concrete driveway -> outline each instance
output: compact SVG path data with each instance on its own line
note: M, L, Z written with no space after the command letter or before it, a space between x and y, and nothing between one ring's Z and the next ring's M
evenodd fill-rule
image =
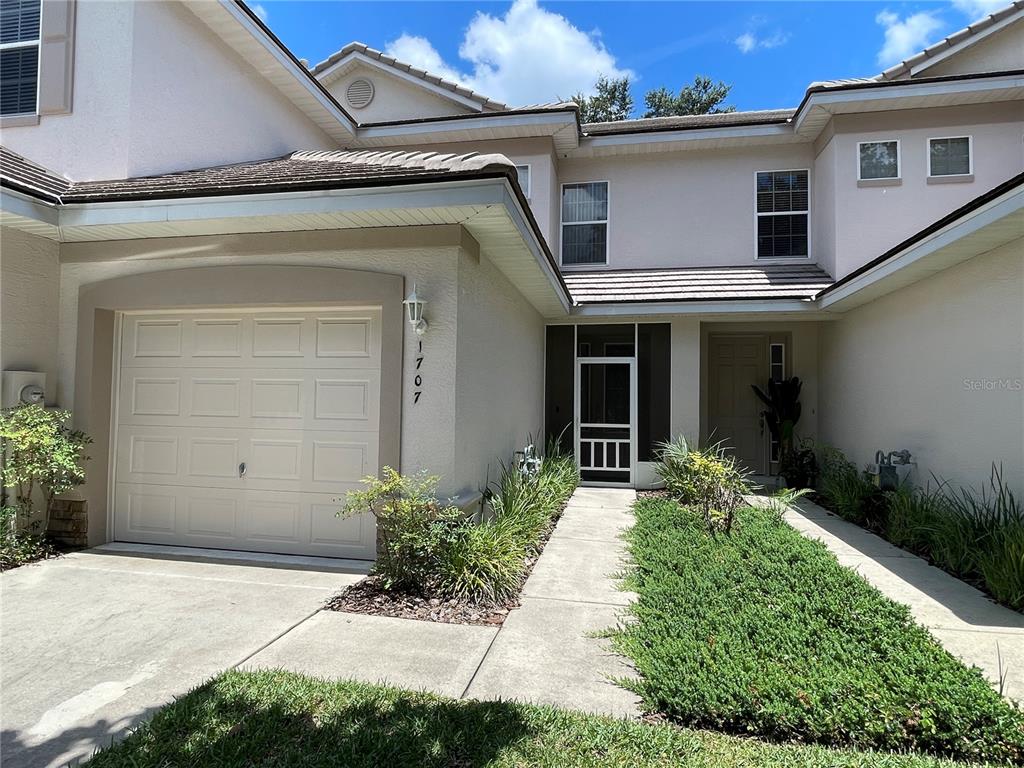
M246 661L282 634L315 613L327 596L364 575L362 565L332 570L306 570L293 565L278 567L236 562L187 561L151 556L133 556L100 548L17 569L0 576L2 619L0 626L0 751L4 768L59 765L91 754L164 704L222 670Z

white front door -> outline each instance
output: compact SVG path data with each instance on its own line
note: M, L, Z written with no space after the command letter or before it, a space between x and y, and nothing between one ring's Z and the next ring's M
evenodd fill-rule
M378 474L381 342L381 312L379 307L320 311L247 310L167 314L124 314L117 388L113 505L114 539L124 541L337 557L374 558L375 532L372 516L339 519L336 514L347 491L358 486L361 477Z
M637 404L636 389L636 367L634 358L604 357L577 358L576 369L575 423L576 427L576 457L583 483L587 484L632 486L635 481Z

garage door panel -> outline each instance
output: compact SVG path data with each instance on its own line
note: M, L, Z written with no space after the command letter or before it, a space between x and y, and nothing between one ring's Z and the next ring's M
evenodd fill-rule
M164 314L157 316L127 315L123 324L122 367L142 366L172 368L184 365L191 367L215 367L228 361L250 367L279 368L370 368L379 369L381 361L381 310L373 307L299 314L281 313L241 313L229 316Z
M231 427L244 423L247 428L257 429L354 430L377 431L380 417L380 371L371 369L317 370L294 371L285 376L280 369L195 368L178 370L176 376L169 376L165 368L129 368L121 372L118 420L120 424L210 427Z
M271 311L243 310L187 314L129 315L123 316L116 426L114 505L115 538L128 541L340 557L374 557L376 528L370 515L340 518L336 514L347 492L361 487L361 478L379 471L381 310L356 308L318 311Z
M379 460L377 432L265 430L125 425L120 428L116 461L117 479L130 483L216 488L240 491L312 491L338 495L358 486L364 476L377 474ZM246 471L241 474L242 462Z
M221 490L118 483L114 498L121 513L116 517L115 534L117 540L223 549L360 558L372 556L375 546L375 530L372 517L366 514L338 518L341 503L331 494L266 492L240 494Z

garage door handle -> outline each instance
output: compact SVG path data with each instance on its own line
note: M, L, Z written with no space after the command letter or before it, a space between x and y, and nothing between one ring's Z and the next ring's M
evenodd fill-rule
M238 467L239 477L243 477L246 473L247 469L246 462L241 462Z

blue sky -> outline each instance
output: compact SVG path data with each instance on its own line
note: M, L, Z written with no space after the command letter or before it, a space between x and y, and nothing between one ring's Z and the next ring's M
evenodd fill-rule
M553 101L590 88L598 73L631 76L638 106L645 91L662 85L677 89L702 74L734 84L729 102L742 110L795 106L812 80L872 75L1007 3L1003 0L955 0L943 2L547 2L537 0L433 2L371 2L280 0L249 2L296 55L314 64L354 39L440 75L457 80L493 98L514 105Z

